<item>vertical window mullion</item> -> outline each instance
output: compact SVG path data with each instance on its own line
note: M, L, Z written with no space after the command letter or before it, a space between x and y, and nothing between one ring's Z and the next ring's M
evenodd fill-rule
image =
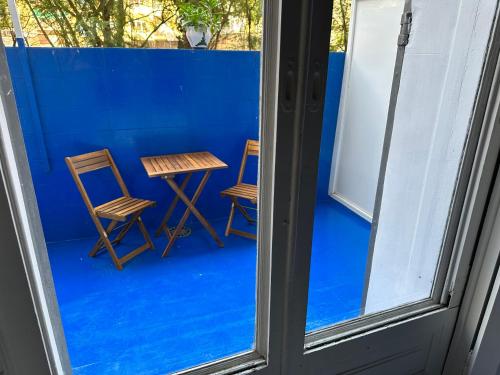
M271 323L281 321L281 374L301 374L301 364L304 351L304 340L314 212L316 196L316 183L320 144L328 60L332 7L332 2L299 0L292 0L282 7L278 107L276 133L276 150L272 258L272 286L281 294L273 297L271 305Z

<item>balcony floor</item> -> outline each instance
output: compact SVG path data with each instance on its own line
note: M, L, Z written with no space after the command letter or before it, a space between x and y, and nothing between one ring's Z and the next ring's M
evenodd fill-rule
M72 366L76 375L127 374L160 374L174 371L250 349L254 340L256 242L233 235L223 239L226 247L220 250L202 228L195 228L190 237L178 240L168 257L161 259L160 254L167 240L163 237L154 239L157 249L148 251L126 264L124 270L120 272L115 269L108 255L104 254L92 259L86 255L96 239L86 239L49 244L49 254ZM360 308L370 227L368 223L334 201L329 201L318 204L316 211L307 324L307 331L357 316ZM132 233L121 247L134 247L141 243L137 233ZM225 221L212 223L219 234L223 233Z

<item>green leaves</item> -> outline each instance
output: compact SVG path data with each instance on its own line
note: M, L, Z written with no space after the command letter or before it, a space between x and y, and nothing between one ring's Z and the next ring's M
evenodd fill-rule
M198 27L207 27L211 29L217 29L220 25L222 16L220 10L221 5L220 0L201 0L194 2L183 2L178 5L178 10L181 23L184 28L189 26Z
M347 50L348 35L351 13L351 0L334 0L332 23L332 27L330 39L330 50L338 52L345 51Z

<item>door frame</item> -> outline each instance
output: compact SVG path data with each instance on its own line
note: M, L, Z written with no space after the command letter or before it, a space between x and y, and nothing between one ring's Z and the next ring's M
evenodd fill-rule
M456 326L445 365L444 374L495 374L500 364L500 358L494 354L498 352L498 329L500 325L500 275L499 270L500 254L500 175L497 169L495 184L492 191L487 214L484 221L483 230L478 244L477 251L471 270L470 280L474 281L466 291L464 298L463 307L459 312Z
M0 374L38 374L43 375L51 373L41 329L38 322L38 317L32 302L32 296L21 250L20 244L16 235L15 225L9 205L9 199L4 185L5 179L0 178L0 231L2 260L0 262L0 299L1 303L0 314ZM26 360L26 353L30 353L29 360ZM4 168L0 166L0 177Z
M2 263L3 267L18 267L22 265L24 272L14 275L8 288L2 290L1 300L14 300L16 295L28 293L32 297L31 306L18 306L21 312L30 307L36 316L25 316L14 314L6 318L5 327L16 327L19 323L16 319L22 319L22 325L29 327L35 325L34 318L39 331L32 330L30 335L23 338L28 345L30 338L34 345L41 337L44 350L50 369L61 373L69 367L69 360L53 283L47 251L39 216L38 208L29 167L14 96L3 41L0 40L0 95L1 99L0 112L0 166L3 184L1 197L2 215L1 223L5 222L6 226L1 228L3 232L1 239L6 238L8 247L12 247L13 254ZM9 344L7 348L16 342L16 337L3 337ZM42 348L34 349L34 353L39 354ZM40 362L41 373L45 368ZM23 347L24 356L27 350ZM19 259L13 257L20 254ZM8 352L4 355L9 356Z
M469 235L464 235L461 241L469 253L464 255L472 261L468 263L459 263L454 266L454 271L457 275L452 290L450 305L461 306L445 367L445 374L461 373L468 364L469 352L473 348L484 313L492 288L500 254L500 250L495 244L494 236L496 211L500 198L500 176L498 172L500 160L500 48L500 20L497 15L488 59L485 65L485 71L483 83L480 91L490 95L479 95L478 105L483 109L483 120L485 124L489 124L486 131L479 136L478 142L483 152L478 156L480 161L474 165L471 175L478 181L475 187L467 192L468 196L467 205L475 206L489 205L488 211L484 217L479 209L469 208L469 215L461 224L467 232L475 232L479 226L483 232L479 238ZM488 175L481 174L481 170L492 170L492 181L496 177L496 185L486 183L491 179ZM465 293L454 293L460 289L466 284Z

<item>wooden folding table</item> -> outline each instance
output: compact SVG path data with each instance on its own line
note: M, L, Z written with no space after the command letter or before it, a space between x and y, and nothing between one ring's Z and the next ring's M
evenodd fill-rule
M209 152L196 152L194 153L175 154L147 157L140 158L149 178L160 177L164 179L172 189L176 195L169 207L156 233L158 236L163 230L169 239L169 241L161 257L163 257L167 255L181 232L191 212L195 216L214 239L219 247L223 247L224 245L213 228L195 206L213 170L227 168L227 165ZM173 231L169 230L168 223L179 200L180 199L187 207L183 215ZM186 195L184 191L193 173L197 172L205 172L191 200ZM180 186L176 182L174 177L179 174L186 174Z

